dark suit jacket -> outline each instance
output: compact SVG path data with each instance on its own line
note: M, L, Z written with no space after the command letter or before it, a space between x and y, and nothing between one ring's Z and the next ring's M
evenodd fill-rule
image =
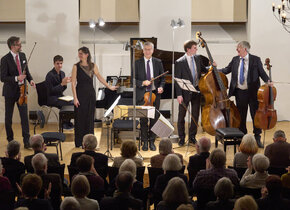
M61 85L62 80L65 76L65 73L62 71L60 71L60 74L57 74L57 71L53 68L52 70L47 73L45 81L47 86L48 92L48 96L47 101L48 105L55 105L59 97L63 96L63 91L65 91L67 87L66 85L64 86Z
M94 163L95 168L97 172L98 172L101 177L105 179L107 175L108 169L108 158L106 155L92 151L83 151L85 152L80 152L74 153L72 154L71 161L70 165L74 167L77 167L76 164L77 159L83 154L89 155L89 156L93 157L95 162Z
M15 208L22 207L26 207L30 210L53 210L53 209L49 201L44 199L31 199L33 200L27 199L19 199L15 205Z
M248 75L247 80L249 96L256 101L257 97L257 92L260 86L260 77L262 78L264 82L266 82L270 79L266 73L263 68L261 60L259 57L251 54L249 54L249 60ZM235 90L237 86L238 78L238 70L240 61L240 57L239 56L235 56L232 60L228 65L228 66L218 71L224 72L222 73L226 74L231 73L231 81L229 91L229 97L235 95Z
M105 210L113 210L111 209L118 210L126 210L131 209L135 210L139 209L143 209L142 202L141 200L133 198L129 193L123 193L125 194L120 194L116 196L112 197L104 197L100 203L100 209Z
M146 86L142 86L143 81L148 79L146 77L145 61L143 56L142 58L138 60L135 62L136 80L136 96L137 104L142 104L143 102L143 97L146 90ZM160 59L159 59L152 57L152 61L154 77L156 77L161 74L164 73L163 65ZM160 87L164 88L165 82L164 76L160 78L159 78L154 81L154 83L156 90Z
M271 167L286 167L290 166L290 144L286 142L281 141L277 141L269 145L265 148L265 156L267 156L269 158Z
M187 60L186 55L184 55L176 61L175 66L175 76L176 78L190 80L192 84L193 82L193 78L192 73L188 64ZM200 78L202 73L206 73L207 71L206 67L203 64L201 60L201 56L199 55L195 55L194 57L195 59L197 75L197 83L195 87L198 91L199 90L198 86L198 82ZM177 83L175 83L175 87L177 96L183 96L183 98L188 98L190 93L189 91L183 90L180 87Z
M43 151L43 153L46 157L48 160L48 168L52 167L56 167L61 165L60 164L57 154L49 153L44 153ZM24 160L25 166L28 172L33 172L33 168L31 162L32 159L34 155L37 154L36 152L35 154L31 155L24 157Z
M0 68L1 74L1 81L4 82L2 95L6 97L18 99L20 95L20 89L18 84L19 83L15 81L15 76L19 76L19 74L16 63L14 60L13 56L10 52L8 53L2 57L1 62ZM20 52L19 55L21 67L21 68L23 72L25 65L26 67L27 62L25 54ZM26 73L28 82L32 81L32 77L30 74L28 67L26 69Z

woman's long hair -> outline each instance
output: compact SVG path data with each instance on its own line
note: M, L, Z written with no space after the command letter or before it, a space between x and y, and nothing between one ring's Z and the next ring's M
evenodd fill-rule
M92 63L91 59L91 55L89 49L86 47L84 46L80 48L79 47L78 51L82 51L83 53L88 54L87 61L90 71L91 70L95 69L94 68L94 63Z

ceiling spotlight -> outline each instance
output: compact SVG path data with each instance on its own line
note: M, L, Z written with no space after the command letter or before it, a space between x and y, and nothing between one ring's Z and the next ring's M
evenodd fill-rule
M99 18L98 21L98 25L102 27L106 24L105 23L103 19L104 18Z
M96 27L96 22L92 19L90 19L89 23L89 27L92 28L92 29Z
M179 27L184 27L185 26L185 22L181 19L179 17L177 24Z
M172 18L170 26L174 29L176 29L178 26L177 22L173 19Z

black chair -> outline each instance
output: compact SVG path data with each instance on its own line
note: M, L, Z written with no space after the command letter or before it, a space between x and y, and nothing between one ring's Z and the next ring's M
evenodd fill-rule
M247 169L248 168L237 168L230 166L227 167L230 169L232 169L236 171L239 178L241 179Z
M63 133L57 132L45 132L40 134L43 136L45 144L48 146L55 146L56 148L57 155L59 156L58 147L59 146L61 160L63 160L61 144L61 142L64 142L66 138L66 137ZM43 112L40 110L38 110L37 113L38 120L37 121L35 124L34 129L34 134L36 134L36 128L39 124L40 128L43 128L45 123L45 118Z
M63 123L66 122L71 121L69 120L74 119L74 106L72 105L68 105L61 107L61 108L59 112L59 132L63 133Z
M277 175L281 177L283 174L287 173L287 172L286 168L282 168L281 166L281 168L277 167L269 167L268 169L268 173L271 174Z
M109 179L109 183L113 183L111 182L115 179L119 172L119 168L115 167L108 167L108 173ZM136 174L136 179L141 182L143 183L144 174L145 170L145 166L141 167L137 167Z
M15 192L13 191L8 191L10 192L4 191L6 192L0 192L0 209L3 210L7 210L14 209L15 197Z
M206 205L209 201L215 201L216 199L216 197L214 193L214 189L201 188L203 189L199 189L197 193L196 191L197 203L197 209L204 209Z
M158 176L164 174L164 172L162 168L159 168L147 167L148 171L149 179L149 186L151 190L153 190L156 180Z
M258 199L261 198L261 188L255 188L257 189L242 187L240 187L239 191L241 192L241 196L245 195L249 195L253 196L254 199Z
M234 155L236 152L236 145L240 145L242 137L244 136L244 133L237 128L232 128L229 127L225 128L220 128L216 130L215 141L215 146L217 149L218 143L219 140L223 145L224 143L224 150L226 153L226 149L228 145L234 145Z
M72 178L79 173L79 172L78 168L70 165L67 165L69 176L70 183L72 183Z

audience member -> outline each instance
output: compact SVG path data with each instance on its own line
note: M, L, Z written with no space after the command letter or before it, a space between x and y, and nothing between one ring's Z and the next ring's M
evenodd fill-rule
M0 160L0 193L3 193L11 191L12 189L10 182L8 178L3 176L3 175L5 172L5 170L2 164L1 158Z
M8 210L13 209L14 204L15 200L14 196L13 195L14 193L11 186L10 182L8 178L2 175L5 173L5 169L3 167L1 159L0 160L0 209L6 209ZM11 195L13 196L10 196Z
M258 210L258 207L256 201L254 200L252 196L246 195L242 197L240 197L240 198L236 200L234 207L234 210Z
M274 133L273 141L275 142L266 147L265 150L264 154L269 158L270 162L270 167L281 168L285 168L289 166L290 166L290 145L287 141L285 134L282 130L279 130Z
M158 176L155 183L154 190L154 199L155 207L162 199L162 194L166 187L169 181L174 177L178 177L182 179L185 183L187 186L187 176L183 175L185 174L180 173L180 171L182 168L182 166L179 157L175 154L169 154L164 159L162 167L164 171L164 174Z
M88 196L88 198L94 199L100 201L104 195L104 181L102 177L100 177L94 167L94 160L91 156L84 154L77 159L77 160L76 164L80 172L79 171L79 175L83 175L87 178L90 185L90 192Z
M116 183L117 189L113 197L106 197L102 199L100 206L102 210L113 210L111 209L117 210L138 209L142 209L142 205L143 205L141 200L133 198L130 193L133 185L133 181L134 179L131 173L129 172L122 172L117 175L116 179Z
M233 198L234 194L234 191L232 183L230 179L226 177L222 177L224 178L219 179L215 186L214 191L215 195L217 198L217 200L208 202L206 206L206 210L232 210L234 206L235 200L230 198Z
M248 166L248 167L242 178L240 182L240 186L250 188L255 188L253 189L259 188L263 188L261 187L265 186L265 181L268 176L269 176L267 170L269 166L269 160L265 155L261 154L257 154L252 157L254 158L249 157L247 162ZM254 175L253 173L253 168L255 171Z
M4 166L5 170L4 176L8 177L14 191L16 192L18 191L16 185L16 183L20 183L20 178L21 174L25 173L25 165L21 162L20 161L21 157L20 148L20 143L15 140L13 140L8 143L6 153L6 157L1 158L2 160L3 168Z
M73 197L65 197L60 206L60 210L81 210L81 208L79 202Z
M84 152L80 152L74 153L72 154L70 166L76 167L76 164L77 158L84 154L88 155L94 158L94 166L96 170L103 179L105 179L107 175L108 169L108 158L106 155L99 153L95 152L98 142L96 136L92 134L88 134L83 137L83 143L82 143L84 150Z
M205 137L203 137L199 139L195 145L197 154L194 155L189 157L189 163L187 167L190 176L189 177L189 187L191 190L193 181L195 179L196 175L200 170L205 169L206 169L206 160L209 156L210 155L209 151L211 146L211 142L209 138Z
M190 204L182 204L175 210L194 210L193 206Z
M288 210L290 206L290 200L282 198L281 196L282 188L282 183L280 179L277 175L270 175L266 180L266 189L267 195L263 196L265 197L257 200L257 201L259 208L259 209L266 210Z
M124 160L128 159L132 159L135 162L137 167L142 167L143 165L143 160L140 158L136 157L137 151L137 147L135 142L130 140L122 142L120 150L121 150L121 157L116 157L114 158L113 167L117 167L119 168L124 161Z
M41 199L37 198L42 186L42 181L40 177L38 175L34 174L27 174L23 179L21 185L21 191L23 195L23 199L20 198L15 205L15 208L20 207L27 207L31 210L40 210L38 209L45 210L53 210L53 209L49 201L45 199ZM49 193L48 191L46 194L46 198L48 197Z
M234 168L247 168L247 160L250 155L251 157L256 154L258 150L258 146L256 142L255 138L253 134L247 134L243 136L241 143L239 147L240 152L238 152L235 154L233 164Z
M35 135L30 137L30 144L33 150L34 150L34 153L35 154L24 157L24 160L25 166L28 172L33 172L33 167L32 169L31 161L34 155L38 153L43 153L46 157L48 160L48 168L60 166L59 160L57 154L47 153L45 153L46 148L43 137L41 135L37 134Z
M178 177L173 177L175 178L170 179L162 195L163 200L159 202L158 207L157 205L157 210L174 210L182 204L186 204L190 203L189 195L187 189L186 185L183 179L182 179Z
M174 152L172 149L172 142L168 139L162 139L159 144L159 154L152 156L150 160L151 167L156 168L162 168L162 164L165 158L168 154L173 154L171 153L177 154L181 161L181 164L183 164L183 156L181 154L175 153Z
M42 181L42 185L41 190L38 196L40 198L44 198L45 191L49 188L49 185L51 185L51 190L50 197L49 199L52 205L55 210L59 209L59 207L61 202L62 188L62 181L59 174L53 173L47 173L47 164L48 160L47 159L43 153L36 153L32 159L32 164L34 171L34 173L41 177Z
M286 168L288 172L282 175L281 178L282 184L284 188L286 188L290 189L290 166Z
M87 198L90 192L90 185L86 176L82 175L77 175L72 179L71 191L73 195L79 203L81 208L81 210L99 210L99 205L97 200Z

